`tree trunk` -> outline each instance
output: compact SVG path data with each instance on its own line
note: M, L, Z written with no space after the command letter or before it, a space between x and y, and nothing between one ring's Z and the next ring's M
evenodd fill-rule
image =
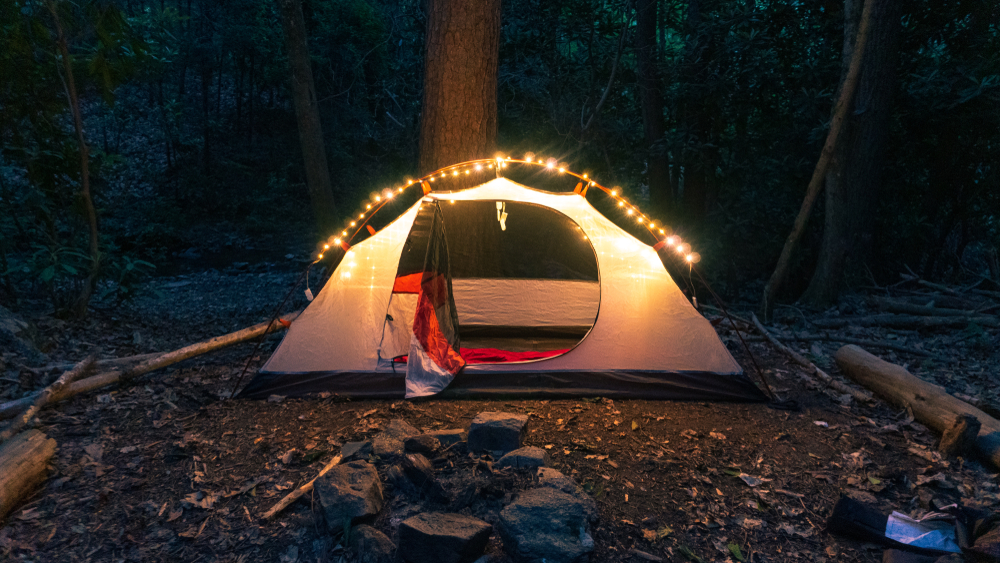
M669 164L666 152L661 147L658 151L653 145L663 137L665 127L657 66L657 0L635 0L635 6L637 22L636 45L638 87L646 147L647 175L650 209L661 217L672 208L673 198L670 189Z
M804 231L814 204L820 192L827 169L835 151L843 124L847 116L847 111L855 91L860 73L861 64L868 36L873 5L877 0L865 0L857 35L857 40L850 59L849 71L843 81L831 121L828 134L791 232L786 240L774 271L766 284L760 309L765 320L770 319L778 292L785 280L791 264L791 257Z
M21 434L0 446L0 522L18 506L18 505L31 495L46 478L48 463L56 451L56 440L47 437L38 430L31 430Z
M99 271L100 263L99 236L96 212L91 195L89 172L89 151L84 134L81 111L72 68L72 59L69 52L67 40L62 27L55 2L50 0L48 4L57 33L57 45L62 59L67 97L70 105L79 149L81 174L79 195L82 202L89 228L89 246L90 270L79 295L73 307L75 315L82 319L86 314Z
M336 228L337 216L327 159L307 42L307 37L301 0L280 0L286 50L290 65L293 99L304 162L307 188L320 233L325 237Z
M429 0L425 60L424 92L422 105L419 167L423 174L447 165L472 159L492 157L496 148L497 126L497 81L500 17L500 0L480 0L472 3L459 0Z
M981 424L975 443L976 452L995 467L1000 467L1000 421L967 403L947 393L943 388L925 381L911 374L903 367L884 361L856 346L848 345L841 348L835 355L836 364L850 379L871 390L891 404L911 410L915 419L938 433L943 433L953 427L960 416L971 415Z
M878 0L873 7L867 47L864 52L857 90L848 110L842 134L843 138L835 150L826 177L826 189L824 235L817 267L802 300L815 305L824 306L836 301L849 259L856 264L865 262L871 250L875 211L877 207L885 149L887 143L896 79L897 40L900 26L899 0ZM844 0L846 14L843 81L847 78L854 40L861 12L859 0Z

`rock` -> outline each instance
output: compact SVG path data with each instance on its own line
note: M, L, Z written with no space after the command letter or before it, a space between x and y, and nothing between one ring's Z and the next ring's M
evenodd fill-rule
M356 562L361 563L392 563L395 559L396 547L386 535L371 526L363 524L351 529L351 546L357 555Z
M424 513L410 518L402 522L399 527L399 538L400 552L404 560L410 563L470 563L483 554L492 533L492 526L484 521L468 516L452 513Z
M346 519L352 523L375 516L383 506L383 492L378 474L374 466L364 461L352 461L333 468L325 475L317 479L314 486L329 530L336 533L343 529Z
M506 550L515 560L533 563L580 563L586 561L595 545L589 531L590 516L586 505L577 497L549 487L543 487L524 492L513 502L501 511L498 528Z
M468 436L467 432L461 429L444 429L428 432L426 434L437 438L442 447L448 447L458 442L462 442L467 440Z
M406 454L401 463L402 470L410 482L420 491L428 495L429 499L439 502L448 502L448 497L447 493L434 474L433 466L427 458L421 454Z
M408 437L404 441L404 448L406 452L427 453L435 453L440 449L441 445L440 441L435 437L428 434L422 434Z
M373 449L375 454L380 457L397 457L402 455L404 450L403 441L406 437L420 434L420 431L415 428L404 421L399 419L394 419L387 425L385 429L373 438Z
M344 444L341 449L342 462L346 462L354 460L361 460L366 461L373 452L372 442L368 441L362 441L358 442L349 442Z
M548 454L544 449L536 447L524 447L510 452L503 456L496 462L495 467L498 468L511 467L516 469L535 468L547 466L549 462Z
M497 412L484 412L478 414L471 423L468 435L468 447L470 451L489 451L497 455L502 455L521 447L521 443L529 417L525 415Z

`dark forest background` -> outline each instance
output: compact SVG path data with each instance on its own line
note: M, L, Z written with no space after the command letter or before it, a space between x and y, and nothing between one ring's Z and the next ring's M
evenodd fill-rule
M293 245L310 245L330 234L317 231L306 186L279 7L275 0L0 0L0 299L6 303L45 297L56 311L78 310L81 291L91 284L97 304L127 298L144 276L170 271L179 256L216 249L258 248L268 239L281 259ZM609 185L622 185L628 198L674 226L703 256L702 268L726 297L756 300L781 251L824 143L843 68L846 5L843 1L662 0L643 33L633 2L598 0L503 0L498 67L498 148L517 158L529 151L557 158ZM885 58L894 70L886 112L886 144L869 179L873 198L851 212L870 219L873 233L845 270L847 288L894 283L902 271L943 281L999 280L1000 192L997 177L1000 131L1000 6L991 0L899 2L897 32ZM337 213L345 218L375 193L417 173L427 9L421 0L304 0L303 12ZM823 236L823 201L820 197L780 298L794 301L810 283ZM71 107L78 96L99 248L91 247L89 208L82 194L80 136ZM663 126L650 137L640 91L651 78L660 94L654 105ZM649 203L650 160L662 162L669 190Z

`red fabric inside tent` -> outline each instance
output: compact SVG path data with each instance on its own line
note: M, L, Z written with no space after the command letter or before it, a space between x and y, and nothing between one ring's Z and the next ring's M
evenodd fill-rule
M525 361L545 359L561 355L569 351L568 349L545 351L524 351L518 352L492 348L460 348L461 355L469 364L500 363ZM398 363L406 363L408 356L401 356L393 359Z

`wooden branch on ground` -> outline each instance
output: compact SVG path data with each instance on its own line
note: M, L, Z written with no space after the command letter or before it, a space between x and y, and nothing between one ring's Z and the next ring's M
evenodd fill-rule
M1000 422L986 413L949 394L941 387L925 381L911 374L902 367L882 360L857 346L848 345L841 348L835 355L835 360L842 371L855 382L874 392L891 404L911 410L915 419L940 434L953 427L960 415L971 415L977 419L981 426L974 444L977 453L996 467L1000 467Z
M876 296L871 299L885 310L894 313L898 313L922 316L976 316L977 312L973 310L956 309L917 305L909 302Z
M841 393L849 394L856 400L863 403L870 403L874 401L871 395L847 385L829 375L807 359L789 348L780 342L769 333L759 320L756 315L752 315L752 319L756 328L770 343L792 359L795 362L807 370L808 375L814 376L822 382Z
M21 502L34 493L35 489L45 480L48 463L56 449L56 441L46 436L38 430L29 430L0 445L0 522L13 511Z
M88 357L70 370L61 375L56 381L39 393L31 407L22 415L13 421L0 435L0 444L4 443L26 427L42 408L56 395L62 392L63 388L79 378L93 366L94 357Z
M153 353L143 354L118 358L96 360L93 365L95 369L104 369L106 368L115 369L149 360L162 355L162 351ZM59 363L57 364L51 364L37 368L30 368L32 371L43 372L51 370L68 370L74 368L76 364L70 363Z
M270 332L276 332L285 329L284 324L264 322L232 333L217 337L170 352L165 353L141 363L126 372L114 371L101 373L73 383L64 388L61 392L53 394L49 401L51 404L80 394L117 383L123 383L145 374L171 365L187 359L251 340L265 334L270 326ZM9 419L31 406L39 394L36 393L20 399L0 404L0 420ZM302 311L298 311L281 317L287 321L295 320Z
M855 317L837 317L811 320L812 324L824 328L841 328L845 326L876 326L900 329L961 328L973 323L989 327L1000 327L1000 318L994 316L982 315L963 317L935 317L887 314L878 314L869 316Z
M335 466L339 464L342 458L342 454L338 454L322 469L316 477L287 495L276 504L263 515L264 520L272 518L304 495L313 489L315 481L327 473Z
M861 346L865 346L892 350L919 356L928 357L941 362L950 362L954 360L945 356L938 355L928 351L886 342L882 342L841 336L837 335L815 334L797 335L793 334L791 337L779 336L774 336L779 340L793 340L806 342L817 341L836 342L846 344L855 344ZM766 341L766 337L747 337L752 340L759 341Z

